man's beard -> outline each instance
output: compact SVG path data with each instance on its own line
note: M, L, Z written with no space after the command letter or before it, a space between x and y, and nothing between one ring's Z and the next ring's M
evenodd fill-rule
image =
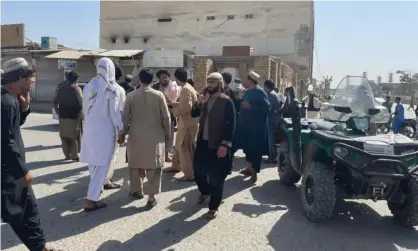
M215 94L215 93L219 92L220 88L219 85L218 87L211 89L213 88L208 88L208 94L211 95Z

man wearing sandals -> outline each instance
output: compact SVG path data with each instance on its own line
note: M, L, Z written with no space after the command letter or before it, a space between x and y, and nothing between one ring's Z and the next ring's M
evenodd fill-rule
M243 149L248 163L248 167L240 171L240 173L247 176L251 176L251 181L255 183L257 180L257 173L260 172L262 156L266 147L267 123L267 118L270 107L270 103L267 95L264 91L258 84L260 77L257 73L251 71L248 75L247 81L244 83L246 90L241 104L237 126L237 132L235 138L235 144L237 149Z
M50 251L51 249L46 247L46 240L40 222L35 196L31 187L31 183L33 176L26 165L25 158L25 149L20 129L20 126L24 124L27 117L31 112L29 107L31 86L35 83L35 71L24 58L14 58L3 63L4 75L1 82L1 157L1 215L3 222L8 223L13 230L26 247L32 251Z
M192 113L192 117L200 117L200 123L194 160L194 165L195 180L201 194L198 200L199 204L203 203L210 196L209 207L209 212L206 213L205 217L210 220L216 217L218 208L222 200L224 182L229 171L232 155L232 140L234 135L236 115L233 101L226 94L222 93L223 78L220 73L215 72L210 74L207 78L207 94L201 96L198 102L193 108Z
M163 93L150 87L153 79L153 73L148 69L142 69L139 74L140 89L136 90L127 97L123 111L123 119L124 129L120 135L118 141L121 145L125 140L125 135L129 134L127 145L129 174L130 182L130 195L137 199L142 199L144 194L148 195L147 207L151 207L155 206L157 202L155 196L160 192L162 171L165 161L165 140L171 137L171 122L168 107ZM146 176L148 183L144 187L144 180Z
M115 143L115 151L106 178L103 188L106 190L118 189L121 188L121 185L114 182L112 182L112 179L114 174L114 170L116 163L116 156L119 150L119 145ZM119 98L119 104L121 113L122 115L122 111L126 98L126 94L125 90L118 82L121 78L123 74L123 72L120 66L117 62L113 61L113 62L115 66L115 76L116 82L119 84L115 85L117 90L117 94Z
M115 77L115 64L108 58L101 58L97 64L97 76L90 81L84 88L83 93L83 106L84 122L82 144L80 156L80 162L87 163L90 174L90 180L84 211L92 211L108 206L105 202L99 200L115 150L116 138L116 132L123 130L123 123L122 123L117 85Z
M182 88L177 102L168 99L168 105L174 117L178 117L178 124L177 133L175 141L175 147L176 155L178 152L178 162L174 160L172 167L164 171L183 171L184 176L179 179L179 181L194 181L193 159L195 148L195 139L198 128L198 123L197 119L191 117L191 111L193 106L197 101L197 94L194 88L187 82L188 76L187 70L183 68L180 68L175 71L174 75L178 84Z

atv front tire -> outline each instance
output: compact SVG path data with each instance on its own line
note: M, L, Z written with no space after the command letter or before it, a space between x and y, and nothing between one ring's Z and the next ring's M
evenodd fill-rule
M334 180L335 174L333 169L320 162L312 162L309 166L305 168L302 178L301 193L302 204L308 218L309 219L314 222L324 222L332 217L336 201L336 186Z
M412 178L409 183L409 194L406 200L403 204L388 201L388 206L394 217L400 223L405 226L410 227L418 226L418 180Z
M287 186L292 186L296 184L300 179L301 175L293 169L291 159L291 155L289 151L289 147L288 142L284 141L280 143L279 150L280 155L279 153L278 171L281 183Z

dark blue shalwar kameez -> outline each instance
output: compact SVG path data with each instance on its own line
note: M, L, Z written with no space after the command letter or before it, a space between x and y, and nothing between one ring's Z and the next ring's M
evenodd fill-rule
M252 165L253 170L258 173L260 172L262 156L266 152L267 142L267 117L270 106L269 100L267 95L261 87L257 86L257 89L248 89L243 97L242 102L246 101L250 104L250 108L240 108L236 132L235 139L235 149L242 149L246 156L246 161Z

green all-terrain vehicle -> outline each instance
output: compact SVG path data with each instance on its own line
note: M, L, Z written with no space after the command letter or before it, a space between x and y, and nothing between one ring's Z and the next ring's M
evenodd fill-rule
M279 173L281 183L285 185L295 185L302 177L301 186L301 197L304 209L308 218L313 221L318 222L328 220L332 215L337 199L344 198L357 198L377 200L386 200L389 208L395 217L403 224L409 226L418 226L418 143L403 135L387 135L369 136L370 123L383 123L389 120L390 116L387 110L376 103L368 81L362 77L346 77L339 84L331 100L321 105L321 119L301 119L295 91L292 86L286 89L286 100L282 122L278 131Z

